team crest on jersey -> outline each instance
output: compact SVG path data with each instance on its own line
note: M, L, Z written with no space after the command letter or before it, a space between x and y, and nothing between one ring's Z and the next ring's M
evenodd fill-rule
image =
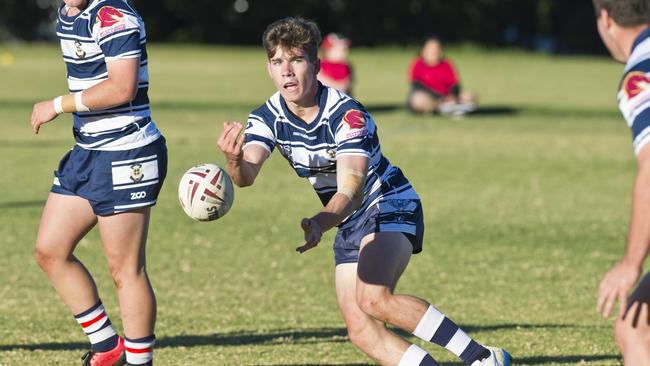
M365 115L359 110L354 109L347 111L343 118L343 122L348 126L349 130L354 130L347 133L346 136L348 138L352 138L356 137L365 136L367 133Z
M644 91L650 88L650 79L646 73L637 71L636 72L632 72L627 75L622 83L622 87L628 100L632 99Z
M100 23L100 27L103 28L110 27L114 25L122 20L125 15L117 9L111 6L105 6L100 8L97 14L97 19Z
M126 24L120 24L124 18L124 14L119 10L113 7L109 6L105 6L98 10L97 18L97 22L99 22L102 30L99 34L100 37L104 37L120 30L126 29Z
M78 41L80 40L76 40L74 41L75 49L75 55L76 55L78 59L85 59L86 53L82 48L82 46L81 42Z
M138 163L133 163L130 167L132 171L131 174L130 179L134 182L141 182L144 177L144 175L142 171L142 165Z

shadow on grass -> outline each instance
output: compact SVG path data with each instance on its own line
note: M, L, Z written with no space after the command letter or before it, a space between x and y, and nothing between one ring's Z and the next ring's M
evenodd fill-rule
M18 201L0 202L0 209L9 208L17 209L20 208L24 208L43 207L45 203L45 200L30 200L28 201Z
M262 344L267 345L325 343L338 343L347 342L347 330L343 328L314 328L312 329L278 329L267 332L240 331L202 335L186 335L182 334L173 336L161 337L156 340L156 348L192 347L211 346L240 346ZM73 350L84 350L89 347L87 343L73 342L61 343L50 342L46 343L0 345L0 352L20 349L33 351L38 350L52 350L56 351Z
M156 348L216 346L240 346L262 344L268 345L330 343L341 343L348 342L347 331L344 327L325 327L321 328L295 329L276 329L268 331L239 331L201 335L183 334L161 337L157 339ZM461 327L469 332L484 332L514 329L538 329L569 328L582 328L591 326L559 324L497 324L495 325L462 325ZM33 351L38 350L83 350L88 347L88 343L78 342L67 342L63 343L47 342L49 343L17 344L10 344L0 345L0 352L20 349ZM397 329L392 329L404 337L410 337L411 335ZM600 356L574 356L578 357L602 357ZM540 358L530 359L531 363Z

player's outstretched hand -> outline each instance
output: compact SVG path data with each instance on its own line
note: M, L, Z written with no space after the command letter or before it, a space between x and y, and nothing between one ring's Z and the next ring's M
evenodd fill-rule
M296 248L296 252L303 253L308 250L317 246L321 239L322 235L322 231L318 223L311 219L303 218L301 222L301 227L304 232L305 245Z
M641 271L639 267L623 260L615 265L612 269L605 274L600 284L597 303L597 311L607 318L611 313L613 306L618 298L620 306L619 315L621 318L626 312L628 295L639 278Z
M55 119L58 115L54 109L53 101L51 100L36 103L33 107L31 118L31 123L34 133L38 134L41 125L51 121Z
M236 164L241 161L243 154L242 148L244 140L244 136L240 135L243 129L242 123L236 122L224 122L224 126L223 130L218 138L217 144L219 148L224 154L228 162Z

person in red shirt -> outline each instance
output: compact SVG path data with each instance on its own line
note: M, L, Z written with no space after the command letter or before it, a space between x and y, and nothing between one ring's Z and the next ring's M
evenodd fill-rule
M319 81L325 85L339 90L351 96L353 83L353 73L351 65L348 58L349 54L350 40L342 35L334 33L329 33L323 40L321 45L322 55L320 62L320 70L317 76Z
M438 38L428 37L425 42L418 57L411 63L409 74L409 80L411 84L411 90L409 94L407 103L410 110L416 113L436 113L460 115L475 110L475 103L473 95L467 92L462 92L457 73L449 59L444 57L442 43Z

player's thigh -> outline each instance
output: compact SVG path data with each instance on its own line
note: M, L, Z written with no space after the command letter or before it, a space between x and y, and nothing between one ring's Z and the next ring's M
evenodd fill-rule
M105 255L112 270L115 269L138 269L143 267L145 263L145 251L150 215L150 207L143 208L112 215L98 217L98 224Z
M45 204L38 231L36 243L36 254L41 260L47 257L54 258L60 257L67 258L73 251L77 244L93 227L96 223L96 217L89 202L81 197L54 193L50 193Z
M336 266L335 273L335 281L337 301L347 327L351 338L357 336L369 327L379 326L378 322L360 309L356 297L357 273L357 263L344 263Z
M404 234L399 232L375 232L367 235L361 240L357 273L358 278L357 285L357 296L388 292L392 293L399 279L409 262L411 254L413 250L413 246Z

